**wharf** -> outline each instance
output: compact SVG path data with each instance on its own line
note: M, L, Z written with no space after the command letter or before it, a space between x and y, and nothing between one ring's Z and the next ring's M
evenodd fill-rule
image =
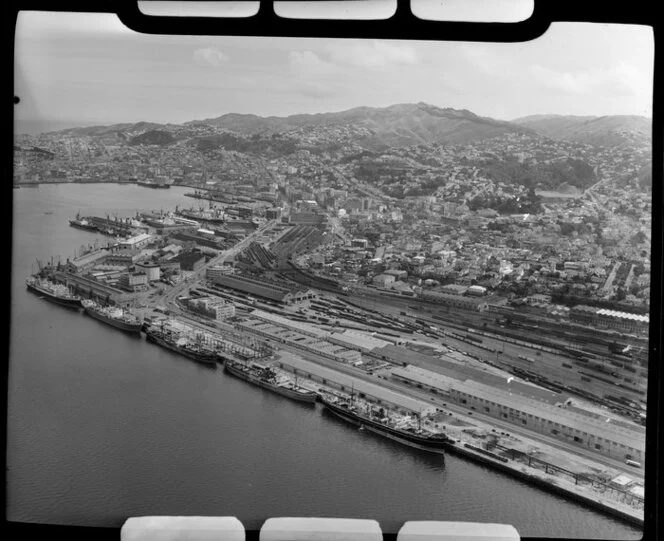
M318 364L304 359L294 354L286 352L281 352L277 364L284 369L327 386L332 386L338 390L348 393L352 390L362 398L378 403L388 404L404 413L417 413L437 409L432 404L424 400L413 398L359 378L351 374L327 368Z
M112 301L117 304L129 302L135 298L134 294L126 292L88 278L65 271L55 271L53 277L56 282L64 284L69 287L73 287L88 297L95 298L93 297L106 299L107 297Z
M448 452L485 465L528 483L558 494L635 525L642 526L644 522L644 512L639 497L611 486L609 482L600 482L596 480L597 475L612 478L623 473L591 460L536 441L531 441L524 435L512 436L495 428L489 423L446 412L438 415L434 422L457 442L449 446ZM388 405L403 413L424 411L433 407L430 403L403 395L349 374L329 369L290 353L283 353L274 364L311 381L313 386L348 393L352 391L367 400ZM500 443L492 453L484 448L484 440L494 435L503 434L502 438L498 436ZM635 476L635 481L641 483L643 479Z

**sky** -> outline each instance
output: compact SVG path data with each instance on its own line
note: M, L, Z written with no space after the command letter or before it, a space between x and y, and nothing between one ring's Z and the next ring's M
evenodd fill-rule
M554 23L542 37L526 43L424 42L412 41L145 35L126 29L114 14L21 12L17 22L15 48L15 93L21 100L15 108L17 133L31 133L69 127L143 121L178 123L220 116L227 113L250 113L264 116L339 111L359 106L383 107L398 103L426 102L441 107L467 109L479 115L504 120L538 114L591 115L596 116L620 114L651 116L654 39L651 27L579 23Z

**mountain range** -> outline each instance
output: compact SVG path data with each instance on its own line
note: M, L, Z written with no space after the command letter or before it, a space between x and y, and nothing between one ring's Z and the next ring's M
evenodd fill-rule
M262 117L250 114L227 114L214 118L186 122L180 125L145 122L68 129L60 132L78 136L118 137L134 144L148 144L167 145L175 141L192 137L204 126L216 132L231 132L243 137L285 135L309 135L315 132L329 132L332 139L351 140L363 147L372 150L436 143L447 144L465 144L506 134L540 135L555 139L566 139L602 146L614 146L650 137L651 119L639 116L606 116L598 117L584 116L538 115L519 118L510 122L479 116L465 109L442 108L424 103L411 104L398 104L383 108L359 107L340 112L292 115L285 117ZM169 132L173 137L165 137L163 132Z
M512 121L514 124L533 129L542 135L555 139L562 139L581 142L599 146L618 146L638 136L651 138L652 120L642 116L629 115L599 116L534 115L519 118Z

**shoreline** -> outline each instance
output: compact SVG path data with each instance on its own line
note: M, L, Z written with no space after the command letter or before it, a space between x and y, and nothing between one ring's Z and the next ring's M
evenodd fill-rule
M644 518L629 513L601 501L596 500L560 485L551 482L547 479L524 470L525 466L521 468L511 466L509 462L504 463L498 458L493 460L487 456L463 446L462 442L458 440L457 445L450 445L447 450L452 454L464 457L474 462L482 464L549 492L564 496L584 505L635 526L644 527Z
M558 482L553 482L545 474L533 468L528 468L524 465L515 463L509 459L487 451L456 438L454 443L448 443L445 447L445 451L490 468L548 492L559 495L629 524L633 526L644 527L645 518L634 513L630 513L627 509L622 509L610 502L594 498L564 485L565 482L557 478ZM173 351L177 355L183 354Z
M13 183L12 187L14 189L26 187L35 187L53 185L58 185L67 184L71 185L86 184L105 184L128 185L140 185L138 181L106 181L84 180L79 181L64 181L42 182L27 182ZM195 185L189 184L170 184L169 187L179 187L197 189L208 189L206 188L201 188Z

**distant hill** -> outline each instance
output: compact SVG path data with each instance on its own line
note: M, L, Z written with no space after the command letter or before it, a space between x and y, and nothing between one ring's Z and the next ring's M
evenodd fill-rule
M515 119L512 123L534 130L540 134L555 139L562 139L587 143L598 146L617 146L640 139L649 140L651 135L652 123L651 119L642 116L628 115L603 116L599 117L589 116L534 115Z
M359 107L344 111L332 113L293 115L286 117L261 117L254 115L229 114L216 118L197 121L222 129L246 135L289 132L310 128L348 127L363 130L363 134L356 142L369 149L436 143L462 144L508 133L536 134L532 129L507 122L479 116L469 111L441 108L423 103L416 104L400 104L382 108Z
M157 145L161 146L168 145L174 142L175 138L170 132L162 130L149 130L130 139L129 144L133 146L136 145Z
M101 136L127 132L143 132L148 130L152 130L165 127L161 124L141 121L137 123L126 123L103 126L94 126L71 128L57 131L52 133L68 134L74 136Z

